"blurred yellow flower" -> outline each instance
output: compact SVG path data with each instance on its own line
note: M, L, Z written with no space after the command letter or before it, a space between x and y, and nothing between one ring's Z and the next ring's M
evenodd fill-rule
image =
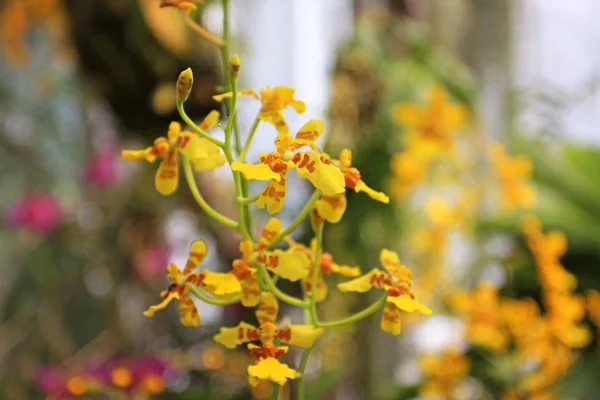
M429 396L437 398L444 398L450 400L454 399L458 400L455 391L459 383L468 375L470 368L470 363L463 353L455 349L446 349L440 354L432 354L421 356L419 360L420 367L425 379L419 391L425 397Z
M500 184L501 192L501 203L502 207L509 210L516 209L529 209L534 207L536 199L536 193L533 187L528 181L532 172L532 162L526 156L520 155L512 157L507 154L503 145L497 141L491 144L490 155L493 169Z

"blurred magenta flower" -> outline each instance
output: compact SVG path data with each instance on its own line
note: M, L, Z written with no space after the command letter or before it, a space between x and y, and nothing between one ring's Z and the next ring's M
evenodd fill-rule
M35 375L34 382L45 394L49 399L72 399L96 393L113 394L121 399L138 399L164 392L168 379L173 376L173 371L164 359L151 355L135 357L114 359L104 362L66 372L58 367L48 366L40 368Z
M39 231L46 234L50 233L58 227L61 219L61 208L57 199L51 193L35 192L27 195L22 198L9 207L6 215L6 219L9 224L18 228L26 228Z
M145 280L150 280L157 276L163 276L166 267L169 263L169 258L170 252L167 248L150 246L137 252L134 261L134 267L141 277Z
M93 155L91 160L87 166L85 171L84 178L85 182L91 186L102 187L110 186L118 181L118 177L120 158L120 151L118 147L112 144L106 144L108 145L101 146L97 152Z

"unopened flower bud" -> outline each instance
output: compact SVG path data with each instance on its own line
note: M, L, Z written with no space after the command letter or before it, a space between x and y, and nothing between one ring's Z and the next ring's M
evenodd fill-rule
M236 54L234 54L230 61L230 67L229 65L230 73L230 74L233 79L237 79L238 75L239 75L240 67L241 66L239 56Z
M187 100L192 88L193 82L193 74L191 68L187 68L187 69L181 72L178 78L176 86L176 91L177 95L176 100L178 104L185 102Z

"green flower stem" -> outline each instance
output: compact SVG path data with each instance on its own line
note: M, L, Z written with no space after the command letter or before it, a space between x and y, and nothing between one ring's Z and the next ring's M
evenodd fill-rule
M273 281L268 272L266 268L263 264L257 262L254 264L258 267L259 271L268 287L271 292L278 298L282 301L291 305L306 309L309 305L309 303L284 293L279 289Z
M249 133L244 146L241 152L241 154L239 154L238 161L240 162L244 162L248 152L255 133L259 125L261 120L257 117L254 122Z
M246 223L245 214L245 208L244 204L238 203L238 218L240 222L239 225L239 231L245 240L253 241L252 237L248 231L248 228ZM237 172L234 172L234 182L236 193L238 197L243 194L242 185L242 181L241 174Z
M220 306L225 306L237 303L240 301L240 296L236 296L236 297L229 300L222 300L216 299L209 297L200 291L199 288L192 284L188 284L188 290L196 297L204 302L208 304Z
M380 308L385 305L387 297L388 296L384 296L368 307L357 313L345 318L339 320L331 321L320 322L320 327L325 328L342 327L356 322L376 312Z
M257 201L261 194L262 193L259 193L249 198L239 197L237 199L238 203L245 204L243 205L251 204Z
M185 177L191 192L198 205L203 209L206 214L226 226L233 229L239 229L239 223L221 214L211 207L204 199L200 193L197 186L190 161L186 157L182 156L182 160Z
M278 400L279 398L280 387L282 386L275 382L272 382L273 392L273 400Z
M301 224L304 219L312 210L315 204L322 194L320 190L315 190L315 191L307 203L304 208L295 218L280 234L275 237L268 247L269 248L275 245L297 228Z
M320 325L317 313L316 305L317 294L316 290L317 286L318 275L320 271L320 257L322 249L323 235L323 224L316 230L316 247L313 255L314 259L311 280L311 292L309 314L310 312L311 319L312 324L319 328Z
M296 400L304 400L305 396L305 385L304 381L305 375L305 370L307 365L314 346L312 346L304 350L299 366L297 371L299 374L296 380L297 384L297 393Z
M185 111L183 107L183 103L177 103L177 109L181 117L188 126L197 133L208 140L215 144L221 148L224 148L225 145L226 144L213 137L203 130L192 121L188 116Z

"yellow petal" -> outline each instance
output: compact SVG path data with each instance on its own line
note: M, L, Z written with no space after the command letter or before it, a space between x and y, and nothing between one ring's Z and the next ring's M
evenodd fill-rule
M278 174L279 178L278 180L271 180L265 189L260 195L256 203L256 206L261 209L266 207L268 212L272 214L279 212L283 207L287 191L287 180L285 176L285 172Z
M169 195L175 192L178 186L178 159L176 151L171 150L161 162L155 176L155 187L158 192L163 195Z
M281 342L292 345L304 348L311 347L315 342L323 333L323 329L310 325L290 325L285 329L283 329L278 332L277 337Z
M199 125L200 129L206 131L212 128L218 122L220 117L220 113L216 110L212 110L203 120Z
M240 283L234 275L230 273L217 273L209 271L205 271L205 277L203 281L204 284L213 288L212 290L215 295L224 295L237 293L241 293L242 289Z
M172 283L178 283L179 279L179 278L183 272L178 266L177 264L173 263L171 263L166 267L166 271L167 275Z
M273 322L276 320L279 308L277 299L273 293L269 292L262 292L260 295L260 303L255 313L256 316L261 325L267 322Z
M214 340L219 343L230 349L233 349L241 344L258 339L258 330L253 326L244 322L242 322L235 327L229 328L220 328L220 332L214 336Z
M421 304L417 300L413 299L408 295L402 295L400 296L388 296L387 299L388 303L392 303L401 310L405 311L410 312L418 311L426 315L432 314L432 310L426 306Z
M343 174L338 168L331 164L323 164L318 154L301 152L296 154L293 161L298 171L299 176L307 179L318 189L322 191L324 195L331 196L345 192L345 180Z
M274 125L279 135L286 134L284 135L289 135L289 127L282 112L280 111L270 113L266 114L259 113L259 117L266 122L268 122Z
M324 301L327 296L328 288L323 278L323 274L319 272L317 278L315 294L317 304ZM304 289L306 293L312 293L312 285L311 276L309 272L309 276L303 279Z
M170 123L167 136L170 140L174 140L180 135L181 131L181 126L179 122L174 121Z
M207 253L207 248L206 243L202 240L196 240L192 243L189 254L188 259L184 268L184 274L186 275L192 272L195 268L201 264L205 257Z
M383 288L386 283L391 279L388 274L376 268L375 268L368 273L358 278L337 285L339 290L343 292L349 292L347 291L363 293L369 291L372 287Z
M272 242L278 234L282 232L283 228L280 220L276 218L272 217L268 221L263 229L262 233L257 246L257 250L260 251L267 248Z
M292 106L298 113L303 113L306 108L305 102L298 100L293 97L295 93L295 89L285 86L277 86L273 89L275 94L280 97L284 100L284 104Z
M393 304L387 303L382 316L381 325L381 329L386 332L396 335L400 334L401 330L400 310Z
M339 222L344 214L347 207L347 202L345 193L341 193L333 196L322 196L317 202L315 206L319 215L324 219L330 223L335 223Z
M143 150L122 150L121 157L125 160L130 161L134 161L142 159L145 159L150 162L154 162L156 160L156 156L152 155L151 150L153 149L150 147Z
M379 192L372 189L365 184L364 181L360 180L356 183L355 190L357 193L362 191L363 192L367 193L371 198L375 200L386 204L389 203L389 197L385 194L383 192Z
M313 119L304 124L297 133L293 140L293 144L289 151L295 151L305 146L309 146L314 143L320 137L324 130L324 124L322 120L315 120Z
M221 149L215 144L204 138L190 132L184 132L177 137L178 151L187 157L193 165L197 171L210 170L222 165L226 162L226 158L224 154L221 154Z
M339 159L341 167L344 168L350 168L352 164L352 154L351 150L347 149L343 149L340 153Z
M271 252L264 252L257 257L257 261L265 265L265 267L277 275L283 278L291 281L295 281L304 278L308 275L310 267L310 260L307 255L303 253L278 250Z
M143 314L148 317L153 317L153 316L157 310L158 311L163 309L174 299L179 299L179 294L176 292L170 292L164 300L160 303L159 304L150 306Z
M256 276L256 270L251 268L252 274L248 277L240 281L242 292L242 296L241 301L243 306L248 307L254 307L259 304L260 298L260 287L258 279Z
M186 293L181 295L179 301L179 313L181 322L184 326L193 327L198 326L201 322L199 314L197 309L194 303L192 298Z
M237 96L244 96L251 97L258 100L259 98L258 94L252 89L248 88L250 89L245 89L237 92ZM226 98L231 98L233 94L232 92L228 92L218 95L214 95L213 98L215 101L220 102Z
M332 267L332 271L345 277L355 277L360 276L360 268L355 266L355 267L344 265L333 264Z
M250 377L260 380L270 380L279 384L282 386L286 383L287 379L295 379L296 371L281 363L277 359L270 357L260 360L254 365L249 366L247 370ZM257 385L257 380L251 380L250 383L255 382Z
M266 164L251 164L241 163L236 161L231 164L232 170L237 171L242 173L246 179L257 180L272 180L279 181L281 178L280 174L272 171L270 167Z

